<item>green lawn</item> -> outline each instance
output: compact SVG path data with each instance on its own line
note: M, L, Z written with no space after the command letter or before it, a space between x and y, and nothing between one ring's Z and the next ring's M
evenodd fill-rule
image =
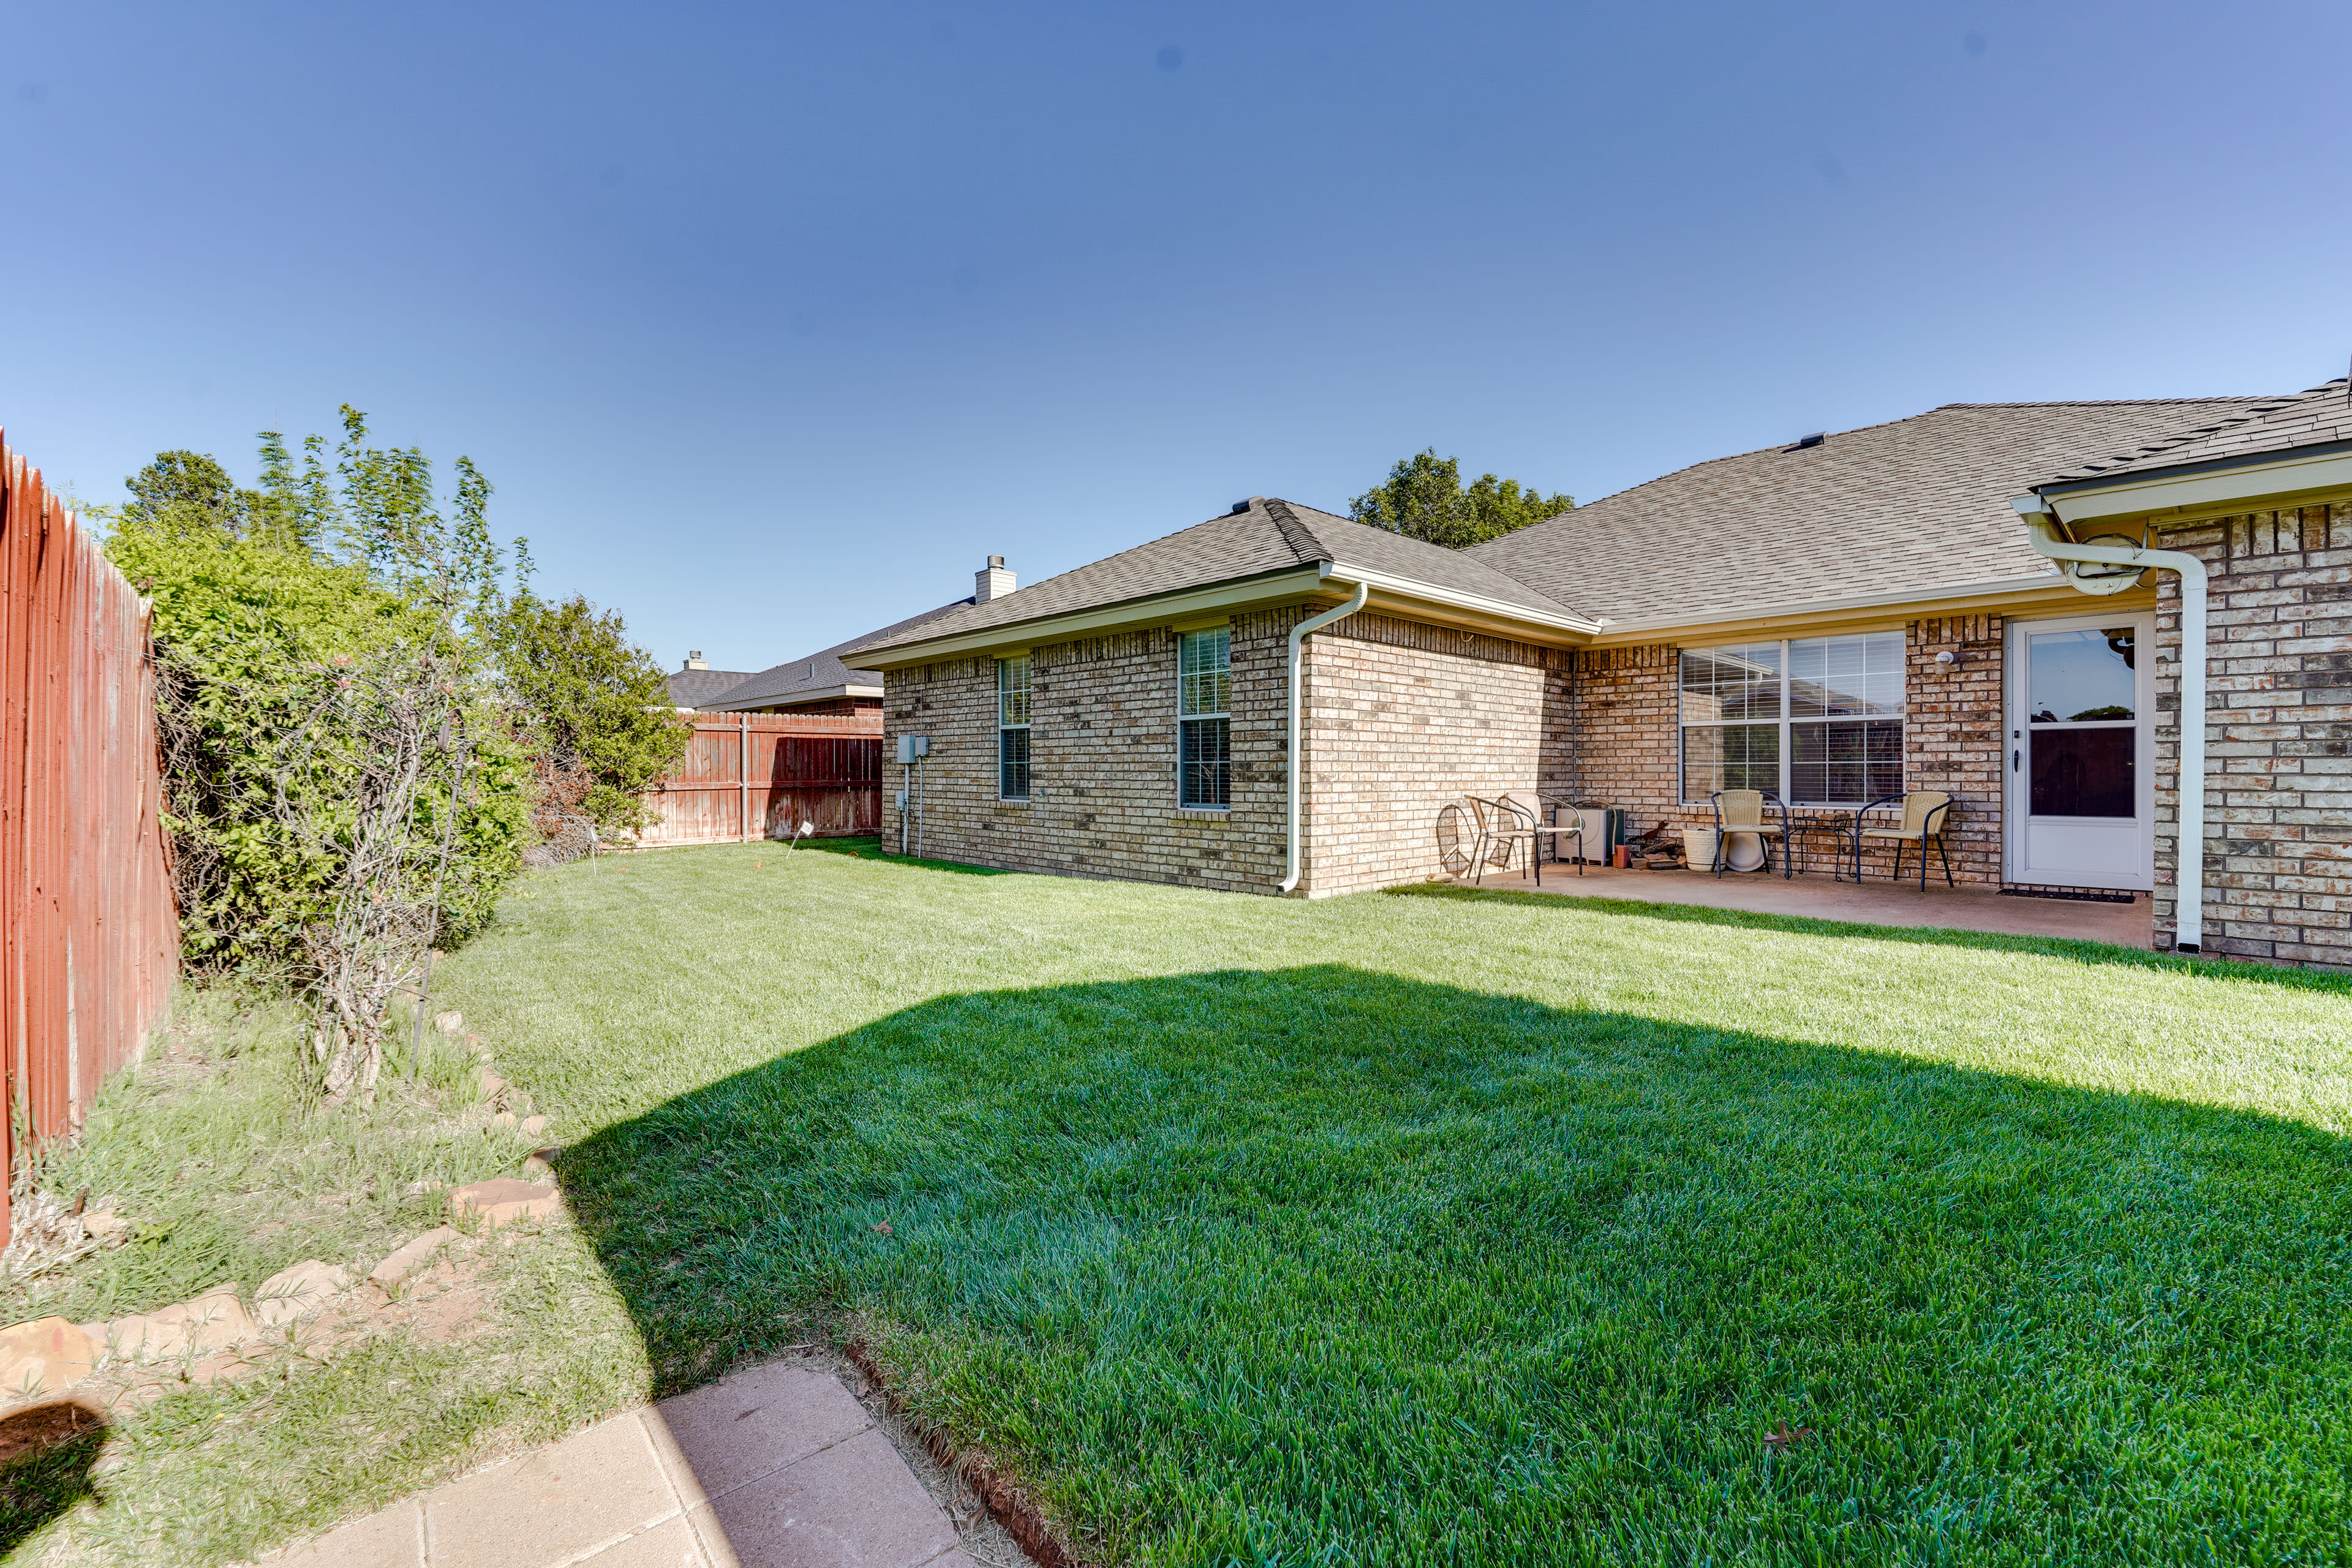
M664 1386L684 1386L816 1331L866 1337L919 1408L1025 1477L1090 1556L1140 1563L2346 1562L2352 1502L2352 989L2340 981L2056 942L1851 927L1665 908L1433 890L1311 903L1007 875L757 846L651 854L533 876L489 932L443 967L446 986L572 1143L562 1177ZM1814 1435L1782 1452L1761 1440L1782 1420Z

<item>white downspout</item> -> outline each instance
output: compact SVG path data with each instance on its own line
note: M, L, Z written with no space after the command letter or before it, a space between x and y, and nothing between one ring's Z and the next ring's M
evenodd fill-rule
M2142 566L2172 571L2180 578L2179 759L2176 790L2178 804L2176 946L2180 952L2197 952L2200 949L2205 849L2204 826L2206 766L2208 572L2200 560L2186 552L2148 548L2077 544L2064 539L2046 500L2031 495L2011 502L2032 529L2030 541L2037 552L2055 561Z
M1300 692L1304 640L1308 635L1360 611L1368 601L1370 584L1359 582L1349 603L1298 622L1290 631L1287 643L1287 752L1286 759L1287 813L1286 874L1278 889L1286 895L1295 889L1302 875L1300 838L1302 758Z

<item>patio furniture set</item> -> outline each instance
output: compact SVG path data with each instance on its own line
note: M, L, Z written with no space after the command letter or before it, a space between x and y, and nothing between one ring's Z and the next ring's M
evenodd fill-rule
M1810 867L1815 847L1827 849L1836 879L1863 882L1863 851L1870 842L1891 843L1895 850L1893 878L1901 879L1905 847L1917 845L1921 890L1927 888L1928 847L1934 847L1948 886L1954 885L1943 838L1957 804L1948 792L1915 791L1882 798L1851 810L1792 816L1786 802L1769 791L1727 790L1710 795L1714 818L1707 868L1718 879L1730 866L1732 839L1738 835L1752 835L1761 850L1760 868L1769 874L1777 842L1784 879ZM1475 831L1468 859L1479 882L1487 868L1507 869L1522 850L1538 887L1547 841L1554 862L1561 860L1560 840L1577 840L1574 862L1581 877L1585 861L1583 817L1576 809L1522 790L1491 798L1466 796ZM1894 805L1901 812L1894 822L1873 826L1866 814Z

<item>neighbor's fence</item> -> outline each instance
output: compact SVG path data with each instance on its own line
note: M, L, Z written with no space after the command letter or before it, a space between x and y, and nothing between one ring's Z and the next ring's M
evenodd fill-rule
M18 1117L37 1142L79 1126L104 1079L134 1060L168 1000L178 969L178 922L163 828L151 610L30 466L0 443L0 1063L11 1114L0 1120L0 1154L16 1173ZM9 1235L5 1194L0 1192L0 1245Z
M638 838L646 847L739 841L767 837L787 837L803 820L814 824L816 837L870 835L880 832L882 722L879 711L848 714L694 714L692 741L681 764L643 797L657 821Z

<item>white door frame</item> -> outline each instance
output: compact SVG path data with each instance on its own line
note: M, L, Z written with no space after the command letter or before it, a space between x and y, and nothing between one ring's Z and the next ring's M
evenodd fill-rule
M2028 620L2011 618L2006 627L2001 765L2004 783L2004 880L2012 884L2151 890L2154 886L2155 798L2156 775L2154 690L2155 616L2143 610ZM2028 823L2031 800L2030 780L2021 768L2029 740L2025 709L2028 700L2028 638L2032 634L2074 630L2096 630L2126 624L2136 626L2135 695L2135 806L2139 830L2136 866L2128 871L2037 870L2028 864Z

